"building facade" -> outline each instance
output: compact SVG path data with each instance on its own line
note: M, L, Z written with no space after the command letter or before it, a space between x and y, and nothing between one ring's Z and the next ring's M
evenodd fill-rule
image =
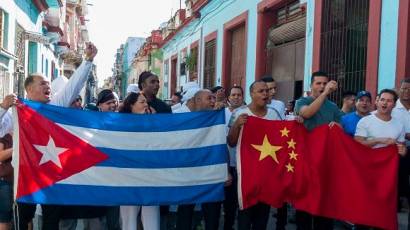
M164 63L162 76L164 84L163 94L169 97L174 92L179 90L181 85L188 81L196 81L205 88L221 85L227 88L237 85L244 87L247 100L249 100L248 88L251 82L267 74L275 78L279 89L277 97L284 101L296 99L310 90L310 76L313 71L321 70L329 73L332 79L337 80L340 86L338 91L330 97L339 103L343 91L350 90L357 91L365 89L370 91L374 94L383 88L394 88L405 76L409 76L409 19L408 15L410 2L406 0L265 0L256 1L190 0L186 2L187 9L178 11L163 30L164 41L162 45Z
M80 58L76 62L81 62L81 53L77 48L83 46L88 39L82 39L88 36L84 22L80 32L81 36L73 37L69 42L66 38L70 35L70 31L76 31L75 27L71 27L71 17L69 13L70 9L74 8L77 19L85 15L84 8L86 4L85 0L77 1L71 0L48 0L44 1L36 0L5 0L0 2L0 100L6 95L13 92L18 94L20 97L24 97L24 90L23 83L26 77L32 73L41 73L52 81L65 73L66 66L70 61L67 54L69 47L77 47L71 50Z

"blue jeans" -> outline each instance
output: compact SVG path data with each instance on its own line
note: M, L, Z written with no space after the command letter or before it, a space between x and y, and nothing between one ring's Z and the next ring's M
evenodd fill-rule
M12 184L9 182L0 179L0 223L7 223L11 222L12 218L12 213L13 195L13 191Z

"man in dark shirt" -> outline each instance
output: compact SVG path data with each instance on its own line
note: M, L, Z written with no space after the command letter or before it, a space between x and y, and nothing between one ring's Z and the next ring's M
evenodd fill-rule
M148 103L149 106L153 108L156 112L157 113L172 113L171 107L161 100L156 97L157 94L159 89L159 81L158 76L149 71L145 71L140 74L138 82L138 85L140 89L144 94L147 99Z
M310 131L319 126L325 124L333 125L340 122L342 113L338 108L336 104L328 100L328 96L333 92L337 90L337 82L333 80L330 80L327 73L318 71L313 73L311 77L311 95L307 97L302 97L296 101L295 110L296 114L304 118L304 126ZM324 230L333 229L333 220L323 217L316 216L312 218L311 214L296 210L296 224L298 230L308 230L317 229Z

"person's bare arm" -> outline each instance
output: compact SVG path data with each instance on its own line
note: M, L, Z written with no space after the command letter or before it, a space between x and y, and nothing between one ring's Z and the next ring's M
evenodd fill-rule
M323 104L327 98L328 95L337 89L337 82L332 80L333 81L328 82L323 93L322 93L309 105L308 105L301 107L300 111L298 115L299 115L305 119L308 119L315 115L320 109L320 108Z
M12 148L11 148L4 150L0 150L0 162L3 161L9 160L12 156Z
M355 136L354 139L362 144L367 146L369 147L373 147L378 144L383 144L387 145L396 144L396 142L394 139L390 138L381 138L367 139L364 137L359 136Z
M241 128L242 128L243 124L245 124L248 116L247 114L241 114L233 124L229 131L229 133L227 139L228 145L232 147L235 147L238 141L239 136Z

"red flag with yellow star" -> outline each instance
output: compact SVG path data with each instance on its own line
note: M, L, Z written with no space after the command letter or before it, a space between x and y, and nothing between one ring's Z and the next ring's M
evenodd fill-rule
M337 126L331 128L326 125L321 126L308 133L304 126L293 121L270 121L248 116L247 123L243 126L242 134L238 143L238 187L239 201L241 208L247 208L259 202L269 204L275 207L281 207L284 202L291 203L296 209L305 211L315 215L348 221L353 223L386 229L397 229L396 203L397 185L397 148L393 146L376 149L372 149L362 145L348 136Z

